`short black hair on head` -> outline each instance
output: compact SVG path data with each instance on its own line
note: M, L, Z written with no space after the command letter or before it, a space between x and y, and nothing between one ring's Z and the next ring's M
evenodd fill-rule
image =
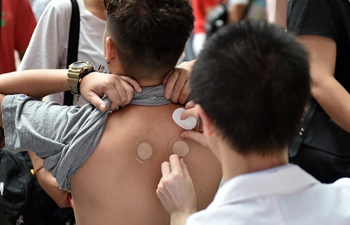
M190 82L192 91L191 95L196 104L200 104L224 138L236 151L243 155L254 153L263 155L275 153L288 146L295 135L306 105L310 98L310 81L308 55L305 49L292 34L286 32L277 26L262 22L246 20L242 22L225 27L221 29L209 39L198 57L193 69Z
M118 52L118 57L125 72L137 80L150 80L159 79L158 74L164 76L173 69L177 62L183 51L187 40L193 29L194 18L192 8L188 0L104 0L107 11L107 30L115 44Z

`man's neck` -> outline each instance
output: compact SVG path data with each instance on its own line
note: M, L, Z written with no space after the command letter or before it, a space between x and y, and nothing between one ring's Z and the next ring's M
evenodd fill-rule
M121 67L120 64L110 63L109 69L111 74L116 74L120 76L124 76L129 77L132 79L136 80L134 77L129 74L124 72L120 67ZM152 81L144 80L137 80L137 81L141 87L151 87L158 86L163 84L163 80L150 80Z
M232 149L226 149L220 152L220 160L222 165L223 173L223 179L225 182L234 177L244 174L260 171L264 170L283 165L288 163L287 149L282 150L278 153L276 150L276 153L264 156L256 154L252 154L247 156L243 156Z
M145 87L152 87L162 85L162 81L139 81L139 83L142 88Z
M88 11L89 11L95 16L103 20L106 20L106 13L105 8L101 0L84 0L85 6Z

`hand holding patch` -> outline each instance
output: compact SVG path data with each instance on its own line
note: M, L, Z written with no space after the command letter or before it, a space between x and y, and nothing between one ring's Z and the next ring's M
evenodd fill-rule
M189 117L183 120L181 119L180 118L182 114L185 110L184 108L177 108L173 113L172 117L175 123L179 125L181 127L186 130L191 130L196 126L197 122L197 121L193 116L189 116Z

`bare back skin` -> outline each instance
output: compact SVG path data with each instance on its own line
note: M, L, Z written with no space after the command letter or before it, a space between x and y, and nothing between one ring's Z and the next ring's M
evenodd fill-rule
M183 154L194 182L197 196L197 204L198 210L206 208L213 198L218 188L221 178L221 171L219 163L209 149L189 140L181 139L179 135L184 130L174 123L171 116L174 110L181 106L170 104L165 106L149 107L135 106L131 105L121 109L117 112L109 115L105 130L97 147L78 172L71 180L71 189L74 203L76 220L78 225L94 225L98 224L109 225L121 224L126 225L163 225L170 224L169 214L165 211L156 195L157 186L161 177L161 163L168 160L173 151L173 146L179 154Z

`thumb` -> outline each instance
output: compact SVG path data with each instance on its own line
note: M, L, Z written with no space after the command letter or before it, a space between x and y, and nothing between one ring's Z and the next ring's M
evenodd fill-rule
M183 138L186 138L194 141L197 142L205 147L209 147L205 136L201 133L194 131L184 131L179 135Z
M94 93L92 97L91 95L91 104L95 106L94 107L98 109L102 112L105 112L107 110L107 106L105 102L96 94Z

